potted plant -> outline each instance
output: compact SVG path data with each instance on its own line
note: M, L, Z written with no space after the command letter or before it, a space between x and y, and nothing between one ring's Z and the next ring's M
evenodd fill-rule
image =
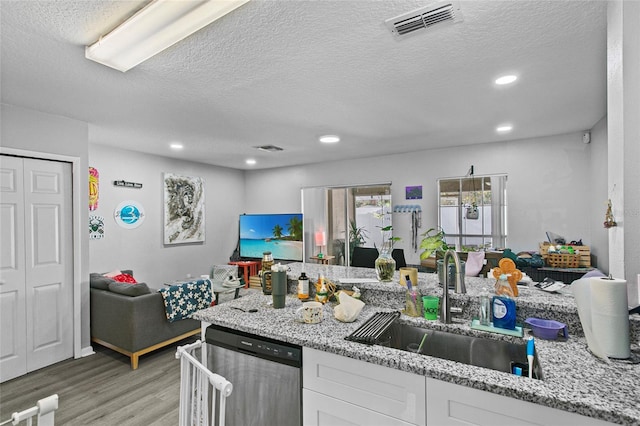
M375 263L376 274L379 281L384 282L388 282L392 280L396 267L396 262L391 255L392 253L393 247L396 242L401 241L401 237L393 237L392 232L393 228L390 224L389 226L381 227L383 245L382 245L379 256L376 260Z
M437 252L444 252L449 248L445 240L445 232L440 228L431 228L420 235L424 238L420 241L420 247L423 251L420 255L420 261L424 260L430 257Z
M435 253L443 254L447 250L453 248L446 243L444 230L440 228L432 228L421 234L423 238L420 243L420 247L423 251L420 256L421 261L427 259ZM444 261L441 259L435 261L435 266L438 273L440 283L444 283ZM449 281L454 283L455 277L455 271L450 258L450 264L448 268L450 276L454 278ZM462 271L464 271L465 262L461 260L460 263Z
M349 249L350 259L353 255L353 251L355 247L363 246L365 244L367 236L367 230L363 227L357 227L355 220L351 220L349 230Z

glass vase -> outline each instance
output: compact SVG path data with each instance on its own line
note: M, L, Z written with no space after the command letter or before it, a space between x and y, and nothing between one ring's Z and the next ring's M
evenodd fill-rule
M377 279L382 282L388 282L392 281L396 267L396 262L391 255L391 244L385 243L380 251L379 256L375 261L375 267Z

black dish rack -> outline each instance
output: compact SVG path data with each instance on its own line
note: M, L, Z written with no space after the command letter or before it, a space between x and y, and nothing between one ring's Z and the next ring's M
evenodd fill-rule
M349 335L345 339L347 340L371 345L376 343L376 341L389 327L400 315L400 312L379 312L375 314Z

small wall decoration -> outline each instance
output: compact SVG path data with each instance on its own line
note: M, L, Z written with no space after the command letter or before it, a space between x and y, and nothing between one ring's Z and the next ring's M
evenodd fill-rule
M143 223L145 216L144 209L140 203L132 200L128 200L120 203L116 208L114 212L114 218L117 224L123 228L128 229L134 229L138 227Z
M122 180L118 181L113 181L114 186L124 187L131 188L139 189L143 187L143 183L130 182Z
M99 194L99 174L98 170L93 167L89 167L89 211L94 211L98 208Z
M420 185L418 186L408 186L405 188L406 192L406 197L405 197L407 200L412 199L422 199L422 186Z
M104 216L90 215L89 218L89 235L90 239L100 239L104 238Z
M201 242L205 241L205 209L204 180L199 177L182 176L170 173L164 173L164 244L172 244Z

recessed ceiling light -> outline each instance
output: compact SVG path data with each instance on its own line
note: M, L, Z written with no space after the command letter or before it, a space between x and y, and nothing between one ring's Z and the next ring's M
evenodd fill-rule
M178 143L171 143L170 146L171 149L176 150L180 150L184 148L184 146L182 144Z
M324 135L319 138L319 141L323 143L336 143L340 141L340 137L336 135Z
M254 165L256 164L256 160L254 159L248 159L245 161L247 165Z
M499 77L494 81L498 85L504 85L512 83L516 81L518 77L515 75L507 75Z
M500 133L504 133L509 132L513 129L513 126L511 125L501 125L496 128L496 131Z

